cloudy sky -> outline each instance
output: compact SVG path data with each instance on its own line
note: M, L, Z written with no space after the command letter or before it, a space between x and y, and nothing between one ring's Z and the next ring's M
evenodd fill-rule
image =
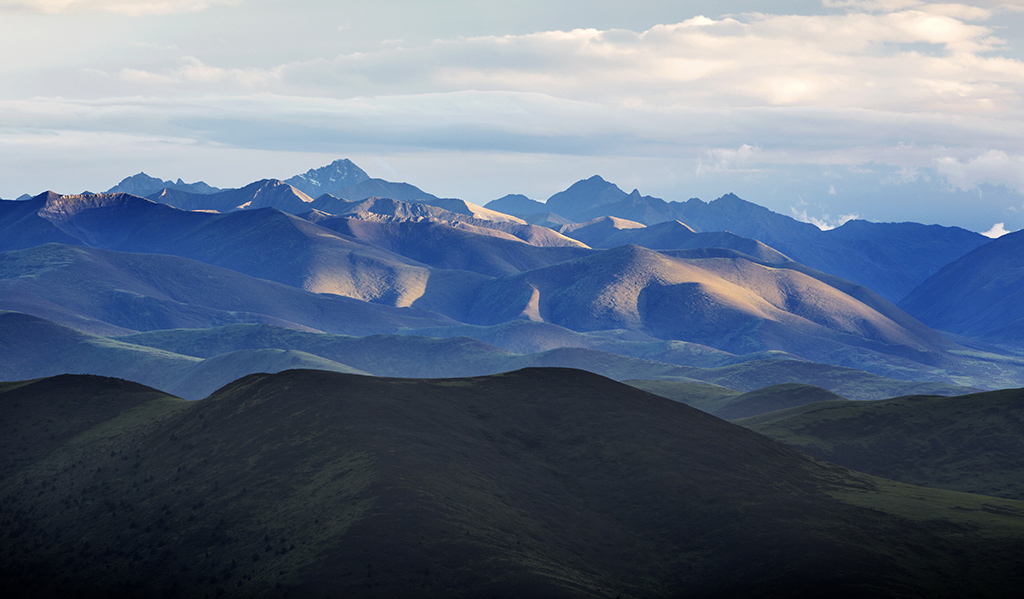
M573 1L379 0L372 2L324 0L0 0L0 197L14 198L24 193L102 191L135 172L232 188L264 177L285 178L348 156L373 176L411 182L430 192L483 204L509 192L542 200L582 178L598 174L622 187L670 200L713 199L728 192L827 228L850 218L959 225L979 232L1024 229L1024 0L979 0L966 4L900 0Z

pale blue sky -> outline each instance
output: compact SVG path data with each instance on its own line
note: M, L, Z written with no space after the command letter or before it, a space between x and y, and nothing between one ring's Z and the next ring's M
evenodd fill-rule
M347 156L374 176L411 182L433 193L483 203L509 192L541 199L596 173L624 187L671 200L712 199L730 191L782 213L831 226L853 215L877 221L912 220L986 230L1001 221L1009 231L1024 227L1024 0L942 4L915 0L747 2L556 2L406 1L350 2L259 0L0 0L0 198L51 189L63 193L104 189L135 172L229 187L268 177L284 178Z

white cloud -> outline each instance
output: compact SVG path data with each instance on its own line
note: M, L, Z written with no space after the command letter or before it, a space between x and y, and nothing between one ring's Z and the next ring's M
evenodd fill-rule
M408 92L465 90L538 92L560 97L654 107L804 106L887 110L910 113L926 110L966 114L1003 110L1020 106L1019 84L1024 83L1024 62L987 55L1005 47L992 28L952 16L915 8L885 13L852 12L834 15L751 15L715 20L699 16L676 24L657 25L645 31L583 29L541 32L527 35L492 36L439 40L422 47L399 44L373 51L283 65L282 76L295 88L367 95Z
M981 234L987 237L995 239L1000 237L1009 233L1011 231L1005 230L1005 222L1000 222L995 224L988 230L982 233Z
M706 150L703 157L697 160L696 172L698 176L716 172L729 171L733 172L738 171L751 170L751 165L756 163L762 151L758 148L745 143L735 149L729 148L714 148Z
M936 159L936 169L955 187L964 191L976 190L982 184L1003 186L1024 194L1024 155L1012 155L1000 150L989 150L973 158L963 161L955 157L945 156Z
M822 4L827 7L848 8L864 11L882 11L889 12L919 6L925 3L919 0L822 0Z
M0 11L27 12L36 12L48 14L55 14L79 12L108 12L132 16L173 14L178 13L203 11L214 5L238 5L243 0L0 0Z
M206 84L227 82L250 87L259 87L279 78L278 69L240 68L223 68L207 65L197 58L189 56L181 60L180 66L160 72L152 72L144 70L128 68L121 69L120 75L123 79L139 83L164 85L186 83L195 83Z
M973 0L970 4L939 2L928 2L920 0L823 0L822 4L827 7L842 8L858 11L881 12L893 12L912 8L933 13L971 20L983 20L990 17L991 11L981 6L988 6L994 9L1019 10L1024 7L1024 0Z
M806 209L799 210L794 206L790 206L790 211L793 218L799 221L815 225L820 229L824 231L831 230L853 220L860 218L858 213L843 214L833 220L829 214L825 214L820 217L811 216Z

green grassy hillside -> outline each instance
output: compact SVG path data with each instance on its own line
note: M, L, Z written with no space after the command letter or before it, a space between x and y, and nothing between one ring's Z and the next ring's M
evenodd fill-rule
M875 402L824 402L736 421L747 427L813 455L858 470L913 484L1019 499L1024 499L1024 390L1006 390L953 397L913 396Z
M188 403L132 386L122 400L118 380L96 389L92 399L69 399L84 387L81 377L66 377L0 390L3 432L37 431L51 422L68 432L45 439L34 453L5 468L0 484L0 572L7 596L351 597L676 597L681 596L1006 597L1024 585L1024 503L901 485L815 461L762 436L680 404L581 371L532 369L483 378L431 380L383 379L307 370L245 377L202 401Z

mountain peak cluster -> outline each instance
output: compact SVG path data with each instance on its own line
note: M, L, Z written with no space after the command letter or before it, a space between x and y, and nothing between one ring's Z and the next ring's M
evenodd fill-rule
M541 352L577 349L605 352L611 360L646 360L664 376L709 376L685 370L772 361L807 361L829 368L848 368L897 381L931 381L967 389L1006 386L1024 380L1024 368L1013 348L1024 318L1018 233L995 241L956 227L854 221L827 232L728 194L713 201L672 202L624 190L596 175L577 182L543 202L512 194L480 206L456 198L439 198L412 185L374 178L345 158L282 181L267 178L234 190L134 174L102 194L61 195L50 191L27 200L0 202L0 309L29 315L90 335L128 335L175 329L199 329L249 323L335 335L399 334L396 345L420 338L474 338L511 364ZM580 358L564 364L606 373L625 370ZM500 360L472 374L501 371ZM433 374L450 375L450 367L438 365Z

